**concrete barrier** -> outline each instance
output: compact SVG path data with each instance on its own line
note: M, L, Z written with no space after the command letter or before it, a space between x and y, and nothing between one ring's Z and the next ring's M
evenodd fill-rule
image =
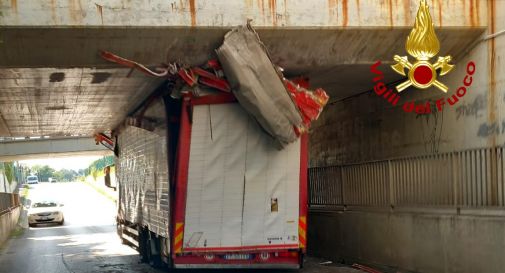
M498 273L504 272L505 264L505 221L504 212L500 210L492 210L468 212L465 216L463 210L459 213L443 211L424 213L417 212L365 211L313 211L309 212L308 231L308 247L309 255L320 257L335 261L344 261L348 263L358 262L371 265L396 268L402 271L430 273L473 273L477 272Z
M15 229L16 225L17 225L21 210L21 206L16 206L16 207L6 210L1 214L0 215L0 246L9 238L11 231Z

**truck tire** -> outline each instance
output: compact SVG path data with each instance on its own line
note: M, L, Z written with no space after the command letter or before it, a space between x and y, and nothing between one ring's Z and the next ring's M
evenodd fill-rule
M300 250L299 259L299 264L301 270L304 266L304 255Z
M140 257L140 261L143 263L147 263L149 262L148 247L147 249L148 243L148 237L147 233L144 228L139 227L138 230L138 242L139 246L138 249Z
M147 251L148 261L152 268L158 268L162 267L163 263L162 263L160 251L159 246L159 240L155 238L149 238L151 239L147 239Z

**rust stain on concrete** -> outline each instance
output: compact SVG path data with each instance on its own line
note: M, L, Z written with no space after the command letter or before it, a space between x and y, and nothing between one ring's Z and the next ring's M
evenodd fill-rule
M389 22L390 26L394 26L393 13L393 5L392 0L389 0L389 7L388 5L389 11Z
M404 17L404 22L406 26L409 26L410 24L410 20L411 16L410 11L410 0L405 0L403 1Z
M490 39L488 46L489 63L488 72L488 83L489 87L487 109L488 107L488 124L494 124L496 121L496 63L496 44L495 39ZM495 0L488 0L489 22L489 33L491 34L496 32L496 5ZM491 134L488 140L490 147L496 147L496 134Z
M102 26L104 22L103 19L103 7L100 5L95 3L97 10L98 14L99 13L101 20Z
M264 9L264 4L263 0L258 0L258 8L260 12L262 17L264 18L265 8Z
M496 113L497 108L496 101L496 39L490 39L488 44L489 60L489 77L488 108L488 124L496 124L497 120ZM497 205L498 179L498 171L495 164L491 164L491 201L492 205ZM488 3L489 25L489 34L496 33L496 4L495 0L489 0ZM488 147L497 147L497 135L494 133L488 137ZM491 155L491 161L496 163L496 154L494 151Z
M476 25L480 25L480 1L476 1L476 8L475 13L476 11L475 15L476 19Z
M474 1L472 0L470 0L469 14L470 16L470 24L471 26L475 26L476 24L475 8Z
M189 0L189 4L191 20L191 26L196 26L196 9L195 0Z
M342 24L345 28L348 24L348 4L347 0L342 0L342 6L343 22Z
M17 1L18 0L11 0L11 9L14 10L12 11L16 13L18 12Z
M54 24L57 24L58 22L56 14L56 0L51 0L51 4L50 6L51 10L51 14L52 20Z
M357 13L358 17L358 25L361 25L361 16L360 9L361 11L360 4L360 0L356 0Z
M276 16L277 10L277 5L276 0L269 0L269 8L272 20L272 22L273 26L277 26L277 14Z

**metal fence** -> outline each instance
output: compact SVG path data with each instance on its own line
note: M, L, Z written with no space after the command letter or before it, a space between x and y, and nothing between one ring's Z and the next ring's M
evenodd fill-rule
M505 207L505 159L503 147L496 147L422 156L410 157L379 161L337 166L309 168L309 204L313 207L352 206L379 207L384 206L407 207L420 206L443 207Z
M8 193L0 193L0 215L1 215L13 208L14 208L20 205L20 201L19 196L18 194Z

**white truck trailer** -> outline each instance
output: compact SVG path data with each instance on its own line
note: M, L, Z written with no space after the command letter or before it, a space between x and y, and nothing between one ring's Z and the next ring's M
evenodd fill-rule
M174 268L301 268L306 245L307 185L307 136L303 135L295 142L279 150L275 143L241 107L231 93L196 97L185 95L180 101L165 97L151 100L135 114L135 123L131 121L115 130L116 173L119 191L118 232L124 242L137 248L143 260L155 265L165 264Z

